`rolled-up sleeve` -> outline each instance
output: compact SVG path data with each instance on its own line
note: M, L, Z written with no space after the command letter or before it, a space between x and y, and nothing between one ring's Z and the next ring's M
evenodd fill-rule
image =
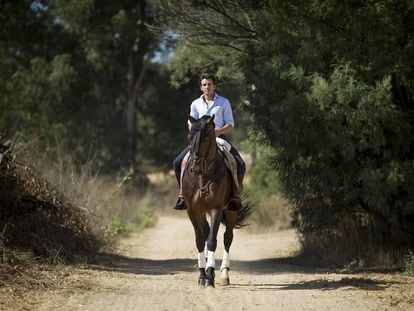
M234 122L232 110L230 103L226 98L225 101L223 109L223 114L224 124L230 124L234 129Z

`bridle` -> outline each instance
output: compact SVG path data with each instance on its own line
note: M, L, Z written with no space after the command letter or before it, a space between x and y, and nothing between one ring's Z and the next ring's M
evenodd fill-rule
M202 118L193 123L194 132L191 138L190 145L191 165L190 172L196 175L204 175L208 174L213 166L216 154L211 155L211 150L212 140L215 144L215 138L210 135L206 135L208 128L209 124L207 124L206 119ZM204 139L208 139L208 144L204 154L200 154L200 150Z

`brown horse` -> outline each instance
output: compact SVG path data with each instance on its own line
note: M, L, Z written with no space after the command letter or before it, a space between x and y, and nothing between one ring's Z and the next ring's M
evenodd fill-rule
M229 278L228 274L230 266L229 252L233 237L233 229L245 226L245 222L252 212L251 205L244 203L239 211L230 211L227 206L232 195L233 187L232 176L224 161L224 156L216 144L214 116L204 116L200 119L188 118L191 123L190 138L190 158L183 171L182 184L183 195L187 208L187 212L194 228L197 250L198 248L199 285L205 287L214 286L215 272L215 253L217 245L217 236L220 224L223 223L226 227L224 234L224 249L222 263L220 269L222 273L220 283L224 285L229 285ZM207 220L207 214L211 219L210 225Z

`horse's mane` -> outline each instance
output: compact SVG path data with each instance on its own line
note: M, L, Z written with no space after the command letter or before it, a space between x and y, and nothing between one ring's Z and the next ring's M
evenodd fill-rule
M195 132L199 131L203 131L206 129L207 121L210 117L211 116L206 115L201 118L193 122L192 123L190 134L191 137ZM212 126L214 127L214 122L211 122Z

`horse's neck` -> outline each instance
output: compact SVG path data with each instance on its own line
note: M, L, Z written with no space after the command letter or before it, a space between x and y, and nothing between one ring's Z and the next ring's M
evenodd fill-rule
M219 149L217 146L216 142L215 137L211 139L210 144L210 148L208 153L208 157L206 159L208 171L209 173L203 177L201 178L210 178L212 174L214 174L216 168L220 159Z
M218 149L215 137L212 137L210 143L209 158L206 160L209 162L215 162L217 158L218 153Z

